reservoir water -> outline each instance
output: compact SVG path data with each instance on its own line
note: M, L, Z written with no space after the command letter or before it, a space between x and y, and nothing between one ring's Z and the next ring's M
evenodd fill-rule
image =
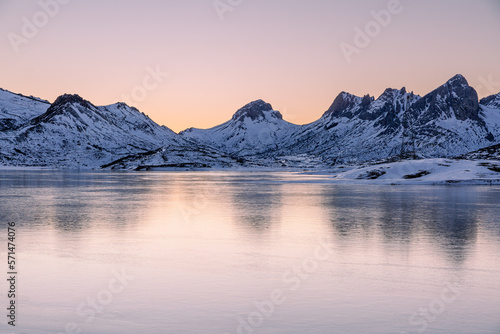
M124 172L17 170L1 169L0 174L0 207L2 275L0 302L2 312L1 333L171 333L175 334L206 333L281 333L285 334L324 333L394 334L413 333L500 334L500 186L393 186L337 185L328 181L328 177L276 172ZM16 327L8 325L7 227L9 222L15 222L16 292Z

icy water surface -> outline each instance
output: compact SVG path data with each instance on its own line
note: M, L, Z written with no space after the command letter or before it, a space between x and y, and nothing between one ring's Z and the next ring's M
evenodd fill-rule
M1 333L265 333L301 334L308 333L411 333L500 334L500 188L484 186L347 186L316 182L318 178L288 173L203 172L156 172L136 173L120 172L16 171L0 170L0 203L2 276L7 277L7 222L16 222L17 292L16 328L7 325L8 289L5 277L0 290L2 315Z

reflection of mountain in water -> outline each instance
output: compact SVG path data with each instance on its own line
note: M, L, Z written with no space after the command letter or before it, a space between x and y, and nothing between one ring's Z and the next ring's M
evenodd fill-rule
M325 220L336 239L348 246L352 240L363 244L373 240L384 247L397 244L410 249L411 245L424 242L451 261L460 264L464 262L475 246L480 229L493 238L499 238L498 209L500 190L493 188L461 187L410 187L323 185L308 184L307 189L299 183L283 185L278 174L242 173L202 174L176 173L115 173L60 171L3 171L0 177L0 221L15 221L20 226L34 228L54 227L62 234L70 232L87 231L96 226L112 230L119 230L126 226L140 225L153 214L158 220L171 222L178 219L177 206L185 205L189 219L193 222L222 221L217 227L226 232L231 229L223 224L227 214L244 236L252 235L257 238L270 235L271 227L281 224L283 207L292 207L319 217L320 225ZM298 221L298 224L313 225L314 221ZM215 226L206 225L206 229L214 233ZM196 228L203 225L192 225Z
M364 238L371 238L376 232L380 221L380 216L381 212L379 203L375 200L370 192L366 193L366 188L349 187L339 186L327 187L323 194L323 205L325 206L330 218L330 223L333 228L335 233L343 239Z
M499 217L500 197L500 188L489 187L486 191L480 191L477 188L478 197L477 202L481 204L480 216L481 227L488 231L485 233L500 239L500 221Z
M450 187L452 188L438 189L434 190L431 197L427 200L426 204L422 209L422 217L421 222L425 227L428 232L444 252L454 261L459 262L463 262L477 240L478 220L480 204L475 193L470 193L462 188Z
M479 210L484 203L478 198L476 192L468 192L463 188L422 188L418 187L408 188L391 188L374 186L373 188L345 186L334 186L324 192L324 205L329 213L331 225L335 234L343 239L352 239L359 238L367 240L381 235L385 244L392 242L409 243L416 238L428 238L439 250L447 255L453 262L463 262L477 239L478 221L480 216L487 213Z
M15 220L18 226L43 226L53 225L57 230L72 231L77 231L90 228L96 225L102 225L112 228L119 228L126 225L140 223L144 212L147 208L147 204L144 200L153 190L159 190L155 180L148 180L139 174L116 174L111 176L106 173L95 173L72 171L30 171L16 170L3 172L5 178L0 178L0 186L4 191L1 196L15 197L17 201L0 201L0 218L7 217L11 220Z
M280 210L282 198L282 184L276 183L248 183L242 184L238 182L233 184L232 194L233 198L234 221L245 228L255 232L264 233L273 224L279 223L280 219Z

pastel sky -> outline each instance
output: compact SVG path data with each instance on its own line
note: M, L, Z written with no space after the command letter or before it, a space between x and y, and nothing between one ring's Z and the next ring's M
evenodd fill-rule
M422 95L427 93L458 73L463 74L482 97L500 92L500 0L238 0L36 0L0 0L0 87L18 93L37 96L52 101L62 93L76 93L99 106L124 101L140 109L157 122L177 131L190 127L208 128L228 120L237 109L256 99L264 99L283 114L285 119L296 124L305 124L318 119L341 91L378 96L387 88L406 88ZM357 31L364 31L367 36L356 38ZM351 51L347 57L341 46Z

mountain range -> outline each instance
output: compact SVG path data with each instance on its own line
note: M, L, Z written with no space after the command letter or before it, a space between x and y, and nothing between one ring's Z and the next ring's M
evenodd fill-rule
M105 106L96 106L77 95L62 95L52 103L39 98L17 94L0 89L0 166L37 166L79 168L111 168L140 169L180 167L184 168L225 167L324 167L344 163L353 163L385 159L400 155L403 144L411 142L415 155L425 158L430 157L448 158L458 156L500 143L500 93L479 100L477 93L462 75L456 75L441 86L424 96L418 96L404 89L387 89L378 98L368 95L360 97L342 91L319 120L305 125L296 125L284 120L282 114L265 101L257 100L242 107L227 122L209 129L190 128L177 134L165 126L161 126L135 108L122 103Z

